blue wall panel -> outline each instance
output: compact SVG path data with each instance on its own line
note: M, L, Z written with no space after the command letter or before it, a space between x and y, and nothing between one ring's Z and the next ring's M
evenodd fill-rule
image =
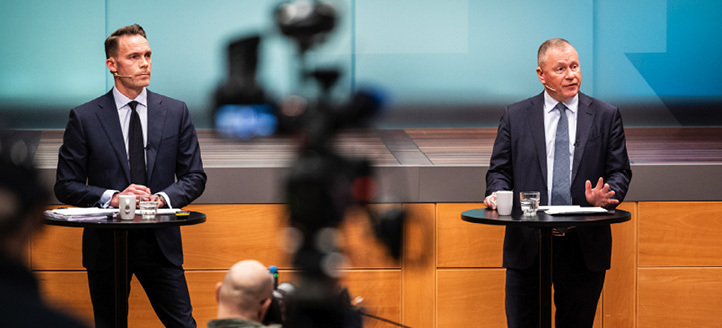
M475 120L460 118L468 126L495 126L503 106L542 91L535 74L537 46L548 37L564 37L573 43L580 54L582 67L582 91L620 106L628 126L722 125L722 117L718 108L722 98L722 40L722 21L716 17L722 10L722 2L714 0L667 1L663 0L624 1L620 0L485 1L453 0L335 0L341 14L337 29L326 44L309 52L308 67L338 67L344 72L334 95L345 96L355 87L372 83L390 94L390 112L402 113L392 125L404 126L404 117L417 116L415 107L449 112L451 117L460 108L482 111L488 115ZM211 127L212 93L225 78L226 65L225 48L229 41L255 33L264 34L258 79L275 98L290 93L312 94L315 88L303 83L297 73L299 66L294 45L279 35L270 13L280 1L264 0L207 1L73 0L68 1L10 0L0 2L0 114L15 120L16 126L27 128L64 128L69 109L108 91L113 81L104 64L103 41L112 30L135 22L145 27L153 53L153 75L150 89L188 102L198 128ZM429 126L443 126L448 123L429 122Z

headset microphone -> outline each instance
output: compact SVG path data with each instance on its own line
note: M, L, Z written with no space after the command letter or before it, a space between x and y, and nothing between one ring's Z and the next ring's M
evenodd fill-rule
M115 77L122 78L133 78L133 76L131 75L120 75L116 72L113 72L113 76Z
M554 88L548 87L545 83L544 85L545 87L553 92L557 92L557 90L553 89Z

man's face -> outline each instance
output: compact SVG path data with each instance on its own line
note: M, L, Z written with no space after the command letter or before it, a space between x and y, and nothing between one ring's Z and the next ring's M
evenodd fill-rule
M118 40L118 47L117 54L106 60L106 64L111 72L115 72L119 75L132 77L116 77L116 86L120 89L127 89L139 91L148 86L150 82L151 64L151 52L149 44L145 38L140 35L123 35Z
M548 49L545 58L537 69L538 78L547 88L548 93L556 100L562 102L566 101L574 97L579 91L581 80L581 74L579 61L577 51L571 46L565 46L567 47L553 48Z

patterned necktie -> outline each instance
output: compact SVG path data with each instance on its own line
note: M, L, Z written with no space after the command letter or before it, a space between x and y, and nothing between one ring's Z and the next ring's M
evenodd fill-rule
M145 149L143 139L143 133L139 115L136 109L138 102L136 101L132 101L128 104L132 111L129 126L129 158L131 182L134 184L147 185L147 180L145 158Z
M554 107L560 111L560 119L559 119L556 132L553 170L552 197L551 205L571 205L570 180L570 168L569 133L568 122L566 112L566 106L560 102Z

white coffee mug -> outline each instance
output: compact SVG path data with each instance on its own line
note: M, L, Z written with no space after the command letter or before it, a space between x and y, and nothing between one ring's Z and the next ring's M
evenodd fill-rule
M133 220L135 216L136 200L136 195L119 195L119 202L120 218L123 220Z
M512 211L513 201L513 191L496 191L496 205L499 215L510 215Z

